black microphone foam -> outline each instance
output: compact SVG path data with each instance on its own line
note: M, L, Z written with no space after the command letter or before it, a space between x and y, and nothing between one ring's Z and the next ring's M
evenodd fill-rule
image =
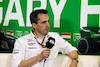
M55 39L51 37L49 37L47 42L46 43L46 47L50 49L54 46L55 42ZM44 64L46 60L47 59L44 59Z
M47 42L46 43L46 47L50 49L54 46L55 42L55 39L51 37L49 37Z

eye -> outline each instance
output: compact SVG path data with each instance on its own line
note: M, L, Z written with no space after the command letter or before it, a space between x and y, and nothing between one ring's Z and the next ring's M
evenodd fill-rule
M49 24L49 19L48 22Z
M47 22L45 21L41 22L44 24Z

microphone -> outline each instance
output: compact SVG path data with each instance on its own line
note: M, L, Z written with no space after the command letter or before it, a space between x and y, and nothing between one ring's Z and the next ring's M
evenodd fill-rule
M54 46L55 42L55 39L51 37L49 37L47 42L46 43L46 47L50 49ZM44 63L46 60L47 59L44 59Z
M54 38L50 37L49 37L47 42L46 43L46 47L50 49L54 46L55 40Z

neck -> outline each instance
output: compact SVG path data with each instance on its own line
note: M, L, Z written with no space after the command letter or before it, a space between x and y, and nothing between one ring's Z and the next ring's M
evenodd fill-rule
M37 34L34 30L33 34L38 38L43 38L45 35L44 36L38 33Z

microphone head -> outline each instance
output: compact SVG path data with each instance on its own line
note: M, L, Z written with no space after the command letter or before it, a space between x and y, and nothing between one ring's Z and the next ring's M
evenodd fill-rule
M50 49L54 46L55 42L55 39L51 37L49 37L47 42L46 43L46 47Z

